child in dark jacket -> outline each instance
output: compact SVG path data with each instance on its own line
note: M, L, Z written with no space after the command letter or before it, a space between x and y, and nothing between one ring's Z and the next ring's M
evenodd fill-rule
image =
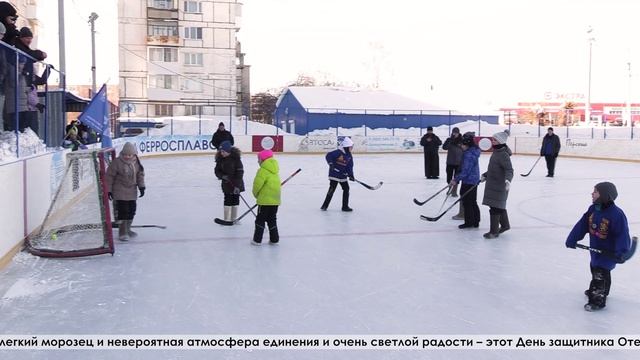
M462 138L462 147L463 151L461 168L456 174L449 185L454 186L461 182L460 195L464 196L461 201L463 207L464 223L458 226L460 229L471 228L478 228L480 221L480 212L477 200L477 186L480 180L479 165L480 150L474 141L474 133L466 133Z
M237 211L240 199L240 193L245 191L243 179L244 171L240 150L232 146L231 142L227 141L223 141L220 145L215 159L216 165L214 170L216 177L222 181L221 186L224 196L224 220L229 221L234 221L237 216Z
M326 196L324 202L321 207L321 210L326 211L330 203L338 183L340 183L343 191L342 204L342 211L349 212L354 211L349 206L349 187L348 180L354 180L353 169L353 158L351 153L351 149L353 146L353 142L350 138L345 137L340 144L337 150L332 151L326 154L326 160L329 166L329 174L328 174L330 185Z
M626 215L614 202L618 195L615 185L609 182L602 182L595 185L592 195L592 204L573 228L566 241L566 247L575 248L577 242L583 239L588 232L590 240L590 247L602 250L619 258L630 249L631 243ZM588 297L588 303L583 307L588 311L596 311L605 307L611 284L611 271L616 267L616 261L606 254L590 252L591 256L590 266L592 277L589 288L584 292Z

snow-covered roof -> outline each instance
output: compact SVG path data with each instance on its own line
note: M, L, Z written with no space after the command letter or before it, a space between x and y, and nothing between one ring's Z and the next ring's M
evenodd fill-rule
M322 112L363 113L380 114L380 113L389 114L393 111L398 114L419 114L421 110L426 114L432 114L441 112L448 114L448 109L446 109L383 90L373 89L348 88L340 87L312 87L292 86L287 89L289 90L306 110L313 113ZM283 92L278 103L287 92Z

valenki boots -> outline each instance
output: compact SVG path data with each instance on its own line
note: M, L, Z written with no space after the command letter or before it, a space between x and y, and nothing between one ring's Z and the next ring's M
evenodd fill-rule
M128 229L127 224L127 220L121 220L118 225L119 234L118 239L121 241L128 241L129 239L129 237L127 229Z
M455 215L451 218L454 220L464 220L464 208L462 204L462 201L460 201L459 204L459 210L458 214Z
M127 223L126 227L127 231L127 233L131 239L132 238L137 237L138 235L137 233L131 230L132 222L134 220L125 220Z
M505 232L510 229L510 225L508 215L506 210L500 215L500 219L499 224L500 224L499 233L501 233Z
M224 206L224 220L227 221L232 221L231 218L231 206Z
M235 221L237 217L238 206L237 205L235 206L231 206L230 217L229 221Z
M499 230L500 216L502 215L497 215L491 214L490 217L490 231L487 233L483 234L483 237L488 239L497 238L499 235Z

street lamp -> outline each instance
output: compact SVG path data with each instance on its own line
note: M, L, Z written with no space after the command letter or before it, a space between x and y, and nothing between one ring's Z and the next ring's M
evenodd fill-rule
M92 74L92 96L96 95L96 72L95 39L95 22L98 18L98 14L92 12L89 17L88 23L89 21L91 28L91 35L92 57L92 68L91 66Z
M588 74L588 81L587 98L585 108L585 120L588 125L591 121L591 79L592 57L592 45L595 40L592 34L593 29L590 25L587 31L589 47L589 51ZM598 125L601 125L601 118L598 119Z

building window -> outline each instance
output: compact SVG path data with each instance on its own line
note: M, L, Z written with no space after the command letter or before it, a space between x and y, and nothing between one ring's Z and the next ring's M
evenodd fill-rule
M200 27L185 27L184 30L184 34L185 39L202 39L202 28Z
M202 106L196 105L185 105L185 115L200 115L202 110Z
M202 82L197 79L194 79L184 78L182 79L181 80L181 90L187 92L202 92L203 86Z
M155 115L158 116L171 116L172 114L172 105L164 104L155 104L154 107Z
M178 30L177 23L174 25L169 25L165 23L160 24L158 23L148 25L148 36L178 36Z
M150 61L157 62L178 62L178 52L176 48L149 48L149 57Z
M184 1L184 12L187 13L202 13L202 3L199 1Z
M148 7L150 7L160 9L172 9L174 8L173 4L173 0L148 0Z
M184 65L191 66L203 66L203 54L201 53L185 53L184 56Z
M149 87L153 88L164 89L178 89L178 75L149 75Z

